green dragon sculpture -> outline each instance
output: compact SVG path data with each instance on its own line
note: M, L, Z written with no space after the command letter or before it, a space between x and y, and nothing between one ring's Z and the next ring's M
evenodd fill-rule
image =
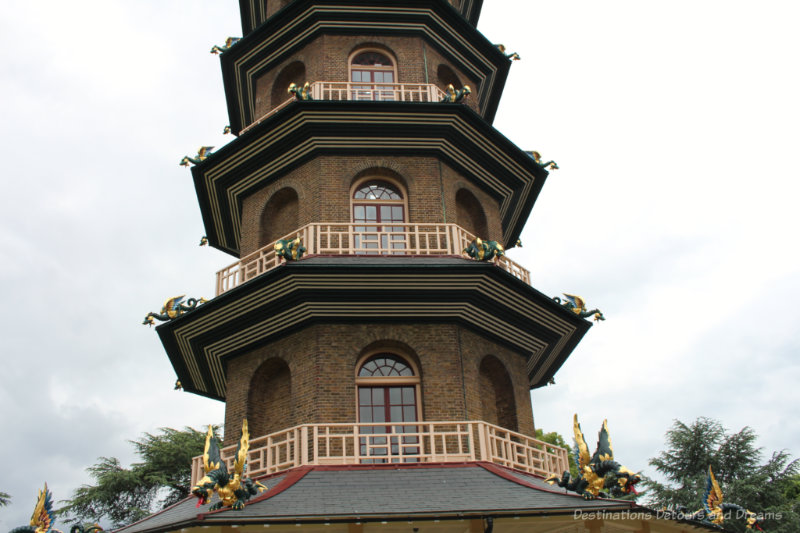
M196 165L200 163L206 159L212 154L213 146L204 146L199 148L197 153L197 157L184 156L180 162L180 166L184 166L188 167L190 163Z
M226 125L223 129L223 135L225 135L230 134L232 130L231 129L230 125Z
M63 533L53 527L55 511L52 509L53 501L53 496L45 482L43 490L39 490L36 504L28 526L21 526L11 529L9 533ZM101 532L104 530L97 524L88 526L80 525L75 525L70 529L70 533L94 533Z
M745 529L756 529L763 531L761 527L763 520L759 515L737 504L723 502L723 493L713 473L711 466L709 466L703 502L703 508L692 513L685 506L678 506L668 512L674 518L689 520L696 520L721 527L726 519L732 516L745 519Z
M587 310L585 300L580 296L564 293L562 293L566 300L562 302L561 297L553 297L552 299L562 306L562 307L575 313L581 318L586 318L594 315L594 322L606 320L603 314L599 309Z
M298 87L295 83L291 83L287 91L288 93L293 94L296 99L302 101L312 101L310 82L306 82L302 88Z
M293 240L289 239L283 239L276 241L274 248L276 255L287 261L291 261L300 259L306 253L307 249L303 246L299 237Z
M569 471L565 471L560 479L556 474L544 480L550 484L556 484L561 487L579 494L585 499L589 499L613 497L619 497L632 493L637 494L635 486L641 479L640 475L631 471L614 460L613 451L607 425L605 419L599 433L596 451L591 457L575 413L573 423L575 442L575 461L578 466L579 475L572 477Z
M456 90L452 84L449 84L445 92L445 95L441 101L443 103L460 103L464 100L471 94L471 88L467 85L463 86L462 90Z
M560 168L554 160L543 163L540 153L536 151L527 151L526 153L531 157L538 166L546 170L557 170Z
M495 44L495 45L499 50L502 53L510 60L515 61L520 60L521 58L518 53L514 52L510 53L506 53L506 47L502 44Z
M185 295L180 295L167 300L162 307L160 314L152 312L148 313L141 324L150 326L154 325L154 318L164 322L173 319L185 313L194 309L199 305L209 301L203 298L197 299L193 298L185 299Z
M462 252L472 258L481 261L488 261L501 257L506 254L503 245L496 241L484 241L479 238L475 238Z
M225 44L221 46L217 45L213 46L210 52L211 54L215 54L223 53L227 51L241 39L237 37L228 37L225 42Z
M200 247L208 245L208 239L205 235L201 237L199 244Z
M233 474L229 473L227 467L220 454L219 440L213 434L213 430L210 425L206 437L203 459L204 476L192 490L192 494L198 498L197 507L207 504L215 491L218 495L220 501L210 506L209 510L213 511L229 505L234 510L242 510L250 498L267 489L264 485L249 478L244 477L247 455L249 448L249 432L246 418L243 422L242 435L236 453L233 468Z

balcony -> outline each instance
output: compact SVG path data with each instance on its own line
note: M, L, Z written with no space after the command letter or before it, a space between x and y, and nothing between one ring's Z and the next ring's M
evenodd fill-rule
M379 83L360 83L319 81L311 84L311 95L314 100L343 101L391 101L414 102L440 102L445 96L444 90L433 84ZM292 102L296 98L290 97L240 131L241 135L254 127Z
M365 424L305 424L250 440L247 462L247 474L254 478L306 465L327 465L409 463L440 463L474 461L487 461L540 476L561 475L568 467L567 450L494 425L479 421L454 421L450 422L428 422ZM204 476L202 456L197 456L192 461L192 487ZM237 444L221 449L221 456L231 471Z
M309 224L282 238L293 240L298 237L307 249L306 256L331 255L452 256L461 256L464 249L476 237L456 224L411 224L405 223L383 224L379 226L366 226L362 223L352 224L319 223ZM222 294L278 266L282 260L275 252L273 242L250 254L239 261L217 272L216 295ZM530 273L525 269L504 256L496 260L496 265L526 283L530 285Z

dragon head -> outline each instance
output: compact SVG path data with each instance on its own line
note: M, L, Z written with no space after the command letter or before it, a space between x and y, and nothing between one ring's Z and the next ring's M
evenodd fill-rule
M761 527L762 522L763 524L763 519L756 514L749 510L745 510L746 514L746 529L756 529L760 531L765 531Z
M197 485L192 488L191 492L198 500L196 507L199 507L208 503L214 493L227 483L227 479L220 479L221 470L215 470L210 472L198 481Z
M610 488L611 493L616 497L631 494L639 495L635 485L641 481L641 475L628 470L625 466L620 466L619 470L614 475L617 483Z

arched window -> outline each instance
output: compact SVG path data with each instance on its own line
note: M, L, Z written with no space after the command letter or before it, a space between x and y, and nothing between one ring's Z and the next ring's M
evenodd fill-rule
M357 51L351 58L349 63L350 73L351 91L350 100L395 100L396 71L394 62L386 54L373 50Z
M418 400L420 379L411 364L396 354L381 352L367 357L357 368L356 384L357 388L358 422L362 424L371 424L360 427L360 433L367 436L359 437L361 462L372 463L399 462L418 462L420 449L418 436L403 436L404 433L415 433L419 430L416 425L410 425L409 422L417 422L421 417Z
M406 203L403 195L399 187L385 180L377 179L370 179L360 182L355 186L352 196L352 220L355 225L354 246L356 253L379 254L402 254L406 247L406 228L401 224L405 222Z

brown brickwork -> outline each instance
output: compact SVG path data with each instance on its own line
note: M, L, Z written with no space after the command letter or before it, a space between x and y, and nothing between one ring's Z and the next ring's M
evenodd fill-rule
M367 176L390 176L402 184L408 195L407 223L461 223L456 197L468 194L475 198L483 212L486 222L486 230L479 237L490 240L502 240L498 202L448 166L431 157L364 157L320 156L248 197L243 201L241 247L242 257L258 249L261 245L272 241L262 241L268 236L274 240L303 225L314 222L350 223L351 219L350 196L353 183ZM276 230L261 226L271 222L268 205L275 195L290 194L280 191L290 189L297 194L296 227L289 227L280 222ZM295 212L293 207L286 215L293 217ZM276 220L285 220L276 214Z
M479 87L476 81L469 78L454 65L448 61L431 45L418 37L352 36L324 35L312 41L276 67L259 75L256 81L255 116L259 117L290 97L286 90L291 82L301 85L308 81L346 82L350 80L348 62L353 53L361 49L372 49L386 54L396 63L397 83L433 83L443 90L456 79L460 85L455 88L460 89L462 84L470 85L473 93L477 94ZM478 105L476 98L466 98L465 104L477 111Z
M516 418L511 420L511 408L499 402L500 410L499 425L533 435L533 423L528 384L525 378L523 357L455 324L324 324L314 325L230 361L228 365L226 427L240 427L244 415L249 416L253 437L305 423L356 422L356 365L364 355L378 350L394 353L412 362L419 370L421 381L421 408L423 420L477 420L482 418L487 389L482 382L481 366L489 356L492 378L512 388L507 401L515 404ZM225 444L232 444L238 436L234 431Z

